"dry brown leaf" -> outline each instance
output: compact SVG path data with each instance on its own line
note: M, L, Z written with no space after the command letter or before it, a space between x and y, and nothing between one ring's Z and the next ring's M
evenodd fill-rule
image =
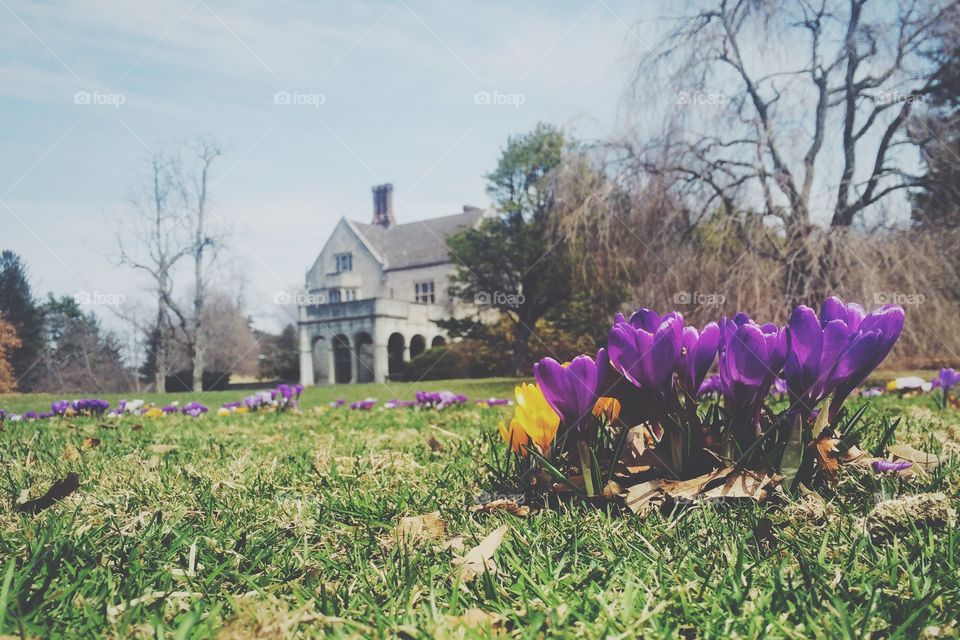
M575 490L569 485L571 484L582 490L585 489L585 481L582 475L575 475L567 478L570 484L566 482L553 482L553 490L558 493L568 493Z
M906 460L930 472L939 465L940 461L939 456L919 450L908 444L901 444L888 446L889 453L893 455L895 459Z
M78 460L82 457L78 449L73 445L68 445L65 449L62 457L65 460L71 461Z
M441 452L444 448L441 442L435 437L431 435L427 440L427 444L432 451L437 452Z
M161 455L177 450L178 446L170 444L151 444L145 448L150 452L159 455Z
M646 482L640 483L629 488L625 497L625 502L628 508L635 513L641 515L647 515L655 509L659 508L662 504L664 500L664 493L662 489L660 480L654 480Z
M777 482L776 478L733 467L728 467L713 471L692 479L680 481L663 481L661 486L666 494L675 500L730 499L746 498L762 501L767 497L769 491Z
M461 616L448 616L448 621L461 625L475 627L488 627L492 629L496 629L500 628L500 617L496 615L478 608L468 608Z
M457 554L462 554L466 547L463 535L458 535L433 549L438 552L449 550Z
M18 512L29 513L36 514L45 509L53 505L54 503L67 497L79 488L79 477L75 472L70 472L64 479L54 482L43 496L34 500L29 500L17 505Z
M495 511L502 510L519 517L528 517L531 511L529 506L520 504L514 499L501 498L482 504L477 504L470 507L469 511L472 513L491 513Z
M440 517L439 510L429 513L417 516L402 517L393 532L394 539L401 542L416 543L424 540L444 538L446 531L445 521Z
M608 499L613 499L617 497L625 497L626 492L619 483L613 480L609 480L602 491L603 496Z
M820 468L828 479L832 481L836 480L839 472L838 447L839 440L835 438L820 436L811 444L817 462Z
M91 437L86 437L83 441L83 447L86 449L90 449L98 447L101 443L101 440L99 438Z
M484 572L495 573L497 569L496 565L493 561L493 556L501 544L509 526L503 525L494 530L483 539L478 545L467 551L464 556L454 558L452 562L457 569L457 574L462 582L469 582Z

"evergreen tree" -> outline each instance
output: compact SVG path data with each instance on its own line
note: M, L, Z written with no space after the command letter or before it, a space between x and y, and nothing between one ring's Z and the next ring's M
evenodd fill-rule
M19 255L6 249L0 255L0 313L7 322L11 324L20 343L19 347L10 349L9 358L20 391L33 391L40 377L39 365L44 349L44 318L41 308L37 305L32 293L26 268Z
M569 264L560 242L551 241L549 223L555 204L551 172L560 165L563 152L569 146L562 131L541 122L531 133L509 139L495 170L488 175L488 193L493 197L499 216L484 221L478 229L468 229L447 239L451 256L458 267L452 278L451 293L477 306L495 308L513 320L512 367L517 375L526 373L529 362L529 342L537 322L552 309L565 303L570 298L570 277ZM452 320L441 324L453 335L472 337L462 321Z

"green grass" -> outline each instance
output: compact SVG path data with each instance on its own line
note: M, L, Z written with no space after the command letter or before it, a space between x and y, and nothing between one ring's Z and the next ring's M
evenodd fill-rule
M0 435L0 485L6 497L0 504L0 634L30 637L101 637L201 638L210 637L486 637L489 629L459 625L457 618L473 607L501 617L501 632L520 638L559 637L916 637L927 630L955 636L960 602L960 532L910 529L881 544L862 535L856 524L878 497L945 490L956 505L960 472L952 458L935 476L904 482L847 477L828 494L837 512L823 524L787 516L783 504L711 504L648 517L556 501L525 519L501 513L479 516L468 511L479 495L491 491L488 469L497 421L511 409L458 408L442 411L314 411L336 397L411 397L414 388L451 389L476 397L509 395L513 380L308 389L302 413L192 418L127 418L116 423L84 418L6 425ZM399 544L389 535L400 518L436 511L447 521L447 538L462 534L470 547L502 523L510 528L495 558L499 572L462 585L454 579L450 552L433 543ZM883 415L904 415L897 440L939 452L933 433L960 434L960 411L939 412L929 396L905 400L878 398L868 409L868 425L878 425ZM70 471L80 474L79 491L36 516L18 513L11 505L24 488L35 498ZM49 398L17 396L0 398L0 405L13 410L43 409ZM212 407L243 394L218 392L200 398ZM87 436L101 439L99 447L84 449ZM880 437L876 427L865 435L868 446ZM159 444L177 447L162 454L150 446ZM193 547L197 571L187 572ZM763 534L769 518L773 535Z

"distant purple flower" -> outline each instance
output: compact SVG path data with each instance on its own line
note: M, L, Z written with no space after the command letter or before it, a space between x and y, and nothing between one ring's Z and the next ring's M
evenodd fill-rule
M719 395L722 391L721 379L719 374L713 374L701 384L697 393L697 398L701 398L709 394L714 394Z
M294 395L298 398L300 397L304 390L304 388L302 384L296 383L298 384L293 385L293 387Z
M70 407L76 414L84 416L101 416L109 407L109 403L103 400L92 398L77 400L70 404Z
M66 400L59 400L51 403L51 409L52 413L58 416L64 416L67 410L71 408L71 403Z
M350 408L356 410L363 410L367 411L373 409L376 404L376 399L372 398L368 398L363 400L355 402L350 404Z
M171 404L166 406L161 409L164 414L170 414L177 413L179 409L178 405Z
M409 407L416 406L417 402L414 400L407 400L393 399L388 401L384 404L384 408L389 409L404 408Z
M950 392L954 386L960 383L960 371L957 371L952 368L942 368L937 376L931 381L932 385L932 388L941 388L945 394Z
M877 460L872 462L872 466L875 472L880 473L898 472L908 469L912 466L912 462L904 460L896 461Z
M754 426L759 433L760 409L765 398L783 366L786 355L786 338L784 330L772 324L757 325L746 314L740 313L731 320L724 318L721 322L722 340L719 359L719 370L725 407L734 423Z
M242 406L242 401L234 401L232 402L227 402L222 404L222 408L233 410Z
M194 401L184 406L181 410L182 414L196 418L208 411L208 407L198 402Z
M479 400L477 404L489 406L488 407L509 405L511 402L511 400L506 398L496 398L492 397L485 400Z
M883 395L883 389L880 387L873 387L865 389L860 393L863 398L871 398Z
M329 402L329 406L332 408L337 408L345 405L347 402L346 400L341 398L334 401Z
M788 395L788 389L786 381L782 378L778 378L774 382L771 390L771 394L773 395L782 397Z
M28 411L21 415L24 420L36 420L40 417L37 412L33 411Z

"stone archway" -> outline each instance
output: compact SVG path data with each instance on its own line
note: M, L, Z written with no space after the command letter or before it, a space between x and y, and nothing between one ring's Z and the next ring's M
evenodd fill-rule
M438 335L433 338L431 342L431 348L437 347L441 347L446 346L447 342L445 337Z
M388 375L391 376L399 375L402 371L404 366L404 357L405 341L403 335L399 333L394 333L389 336L387 344L388 362Z
M349 338L343 334L339 334L333 338L332 342L334 357L334 383L339 384L346 384L351 382L352 376L352 353Z
M329 368L330 354L329 355L330 346L329 342L322 336L317 336L313 338L311 349L311 354L312 366L314 374L314 384L328 384L331 382Z
M374 370L374 357L373 340L369 333L365 332L359 332L354 339L354 349L356 357L356 381L362 383L374 382L375 377Z
M423 335L415 334L410 341L410 358L412 359L426 350L426 340Z

